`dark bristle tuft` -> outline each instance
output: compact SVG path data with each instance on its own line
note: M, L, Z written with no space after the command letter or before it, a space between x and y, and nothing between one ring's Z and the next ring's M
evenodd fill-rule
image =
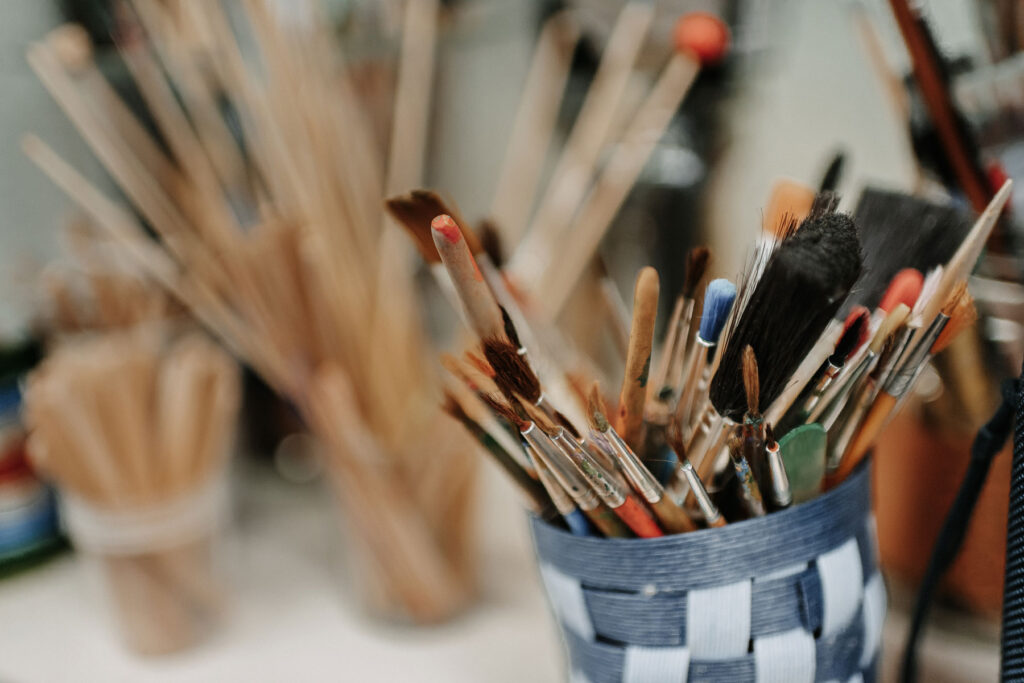
M810 213L807 220L817 220L836 212L839 202L839 197L834 191L825 191L817 194L812 204Z
M577 441L581 439L581 434L566 416L559 411L555 410L554 413L555 422L564 428Z
M938 265L945 264L953 255L971 228L974 219L968 213L954 206L937 203L901 193L869 188L862 194L853 215L861 233L864 255L864 271L842 313L847 314L854 304L862 304L872 310L878 305L894 277L901 269L914 268L925 274Z
M678 421L672 420L665 431L668 444L676 454L680 462L686 460L686 450L680 423Z
M495 380L499 387L505 395L510 397L517 394L522 396L531 403L535 403L541 397L541 387L538 379L523 356L519 354L516 347L505 341L496 339L485 339L483 343L484 355L495 372Z
M552 436L558 432L558 426L541 410L527 401L523 400L526 397L517 397L521 406L529 420L531 421L547 435Z
M461 422L469 421L470 419L454 396L450 391L446 390L444 392L443 410L453 418Z
M755 354L753 349L749 344L743 349L742 367L743 383L745 391L747 410L747 416L754 417L760 415L759 404L760 390L758 366Z
M864 331L869 322L869 316L865 311L861 314L855 316L845 328L833 352L828 361L835 367L841 367L853 351L860 345Z
M823 175L819 184L819 193L830 192L835 192L842 178L845 162L845 154L841 151L837 151L833 156Z
M773 429L771 423L765 423L765 444L769 446L776 443Z
M517 350L523 347L514 324L504 306L498 305L502 316L504 330L506 335L512 344Z
M505 262L505 254L501 235L494 221L486 218L480 221L477 228L479 238L483 252L487 255L492 264L497 268L502 268Z
M738 319L731 329L721 362L711 384L710 398L716 410L722 415L739 422L745 410L746 403L741 370L743 349L750 344L759 362L760 406L770 406L783 390L793 373L813 347L847 295L861 271L861 257L856 228L850 216L834 213L815 219L806 219L794 235L784 241L772 255Z
M688 252L682 294L686 298L693 299L696 291L707 270L710 259L710 249L705 246L699 246L693 248Z

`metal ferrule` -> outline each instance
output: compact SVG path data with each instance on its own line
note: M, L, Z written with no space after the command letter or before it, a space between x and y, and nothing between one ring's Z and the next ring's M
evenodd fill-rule
M577 507L570 496L539 458L533 452L532 446L524 441L523 445L531 459L534 469L558 512L564 516L573 512Z
M771 475L772 491L772 502L778 507L788 507L792 502L792 492L778 443L774 443L772 446L766 447L767 459Z
M545 433L532 423L522 434L531 446L534 453L581 509L587 511L595 509L600 503L597 493L587 485L586 481L581 477L572 463L558 446Z
M693 493L699 507L706 521L709 525L721 517L721 513L713 502L710 496L692 465L688 461L684 461L680 468L690 489Z
M880 390L907 354L912 338L919 328L906 327L901 331L887 354L883 354L876 365L873 375Z
M897 398L903 397L910 388L930 354L932 346L948 322L950 318L944 314L940 313L927 329L913 348L904 354L906 358L885 384L884 391Z
M658 481L642 463L632 450L617 433L613 428L609 427L607 431L603 433L606 439L612 446L622 469L632 484L648 503L657 503L663 495L662 488Z
M555 435L551 437L553 442L559 446L585 480L600 497L602 501L612 508L617 508L625 502L626 492L608 471L570 435L563 428L559 428Z

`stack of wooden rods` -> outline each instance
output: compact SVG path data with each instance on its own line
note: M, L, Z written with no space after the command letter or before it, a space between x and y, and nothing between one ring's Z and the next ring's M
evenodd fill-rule
M413 532L427 535L416 543L420 573L377 558L378 578L394 599L393 609L419 621L432 621L459 609L471 592L464 539L469 532L468 507L456 500L467 487L445 485L466 480L477 466L468 441L424 454L423 444L444 443L445 431L435 403L439 385L428 360L403 243L397 251L381 203L386 185L419 182L426 138L430 74L438 10L435 0L411 0L405 4L390 145L376 145L372 119L328 31L328 22L309 6L309 23L285 22L260 0L242 3L240 23L218 2L180 1L169 3L131 2L140 30L125 31L117 46L169 151L157 144L99 74L83 29L65 25L28 49L29 63L158 240L150 239L140 220L106 196L36 137L26 138L25 151L88 215L223 342L293 404L329 445L330 462L351 481L375 480L374 490L389 491L380 504L339 495L354 533L373 553L383 545L400 544ZM376 447L356 452L326 429L327 424L362 424ZM354 389L356 401L336 401L337 392L314 391L322 377L343 377ZM242 130L232 131L219 111L226 99ZM383 535L381 528L407 527L403 536Z

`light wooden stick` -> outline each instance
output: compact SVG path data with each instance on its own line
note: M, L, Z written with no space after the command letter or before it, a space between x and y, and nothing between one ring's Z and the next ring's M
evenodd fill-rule
M490 211L503 233L507 244L516 245L526 228L527 221L534 202L548 148L552 138L570 69L572 56L580 36L579 28L567 12L560 12L546 21L538 39L526 79Z
M641 450L643 445L643 419L651 357L659 291L659 282L657 270L646 266L638 275L634 291L633 315L625 371L619 401L618 425L617 430L625 441L635 450Z

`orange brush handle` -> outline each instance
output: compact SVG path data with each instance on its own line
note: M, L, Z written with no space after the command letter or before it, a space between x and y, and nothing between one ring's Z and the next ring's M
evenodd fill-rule
M616 513L636 535L642 538L650 538L663 536L663 533L646 509L633 496L627 496L622 505L613 509Z
M877 398L841 459L838 469L826 479L826 488L830 488L844 480L856 467L864 457L882 430L898 399L888 393L882 392Z

